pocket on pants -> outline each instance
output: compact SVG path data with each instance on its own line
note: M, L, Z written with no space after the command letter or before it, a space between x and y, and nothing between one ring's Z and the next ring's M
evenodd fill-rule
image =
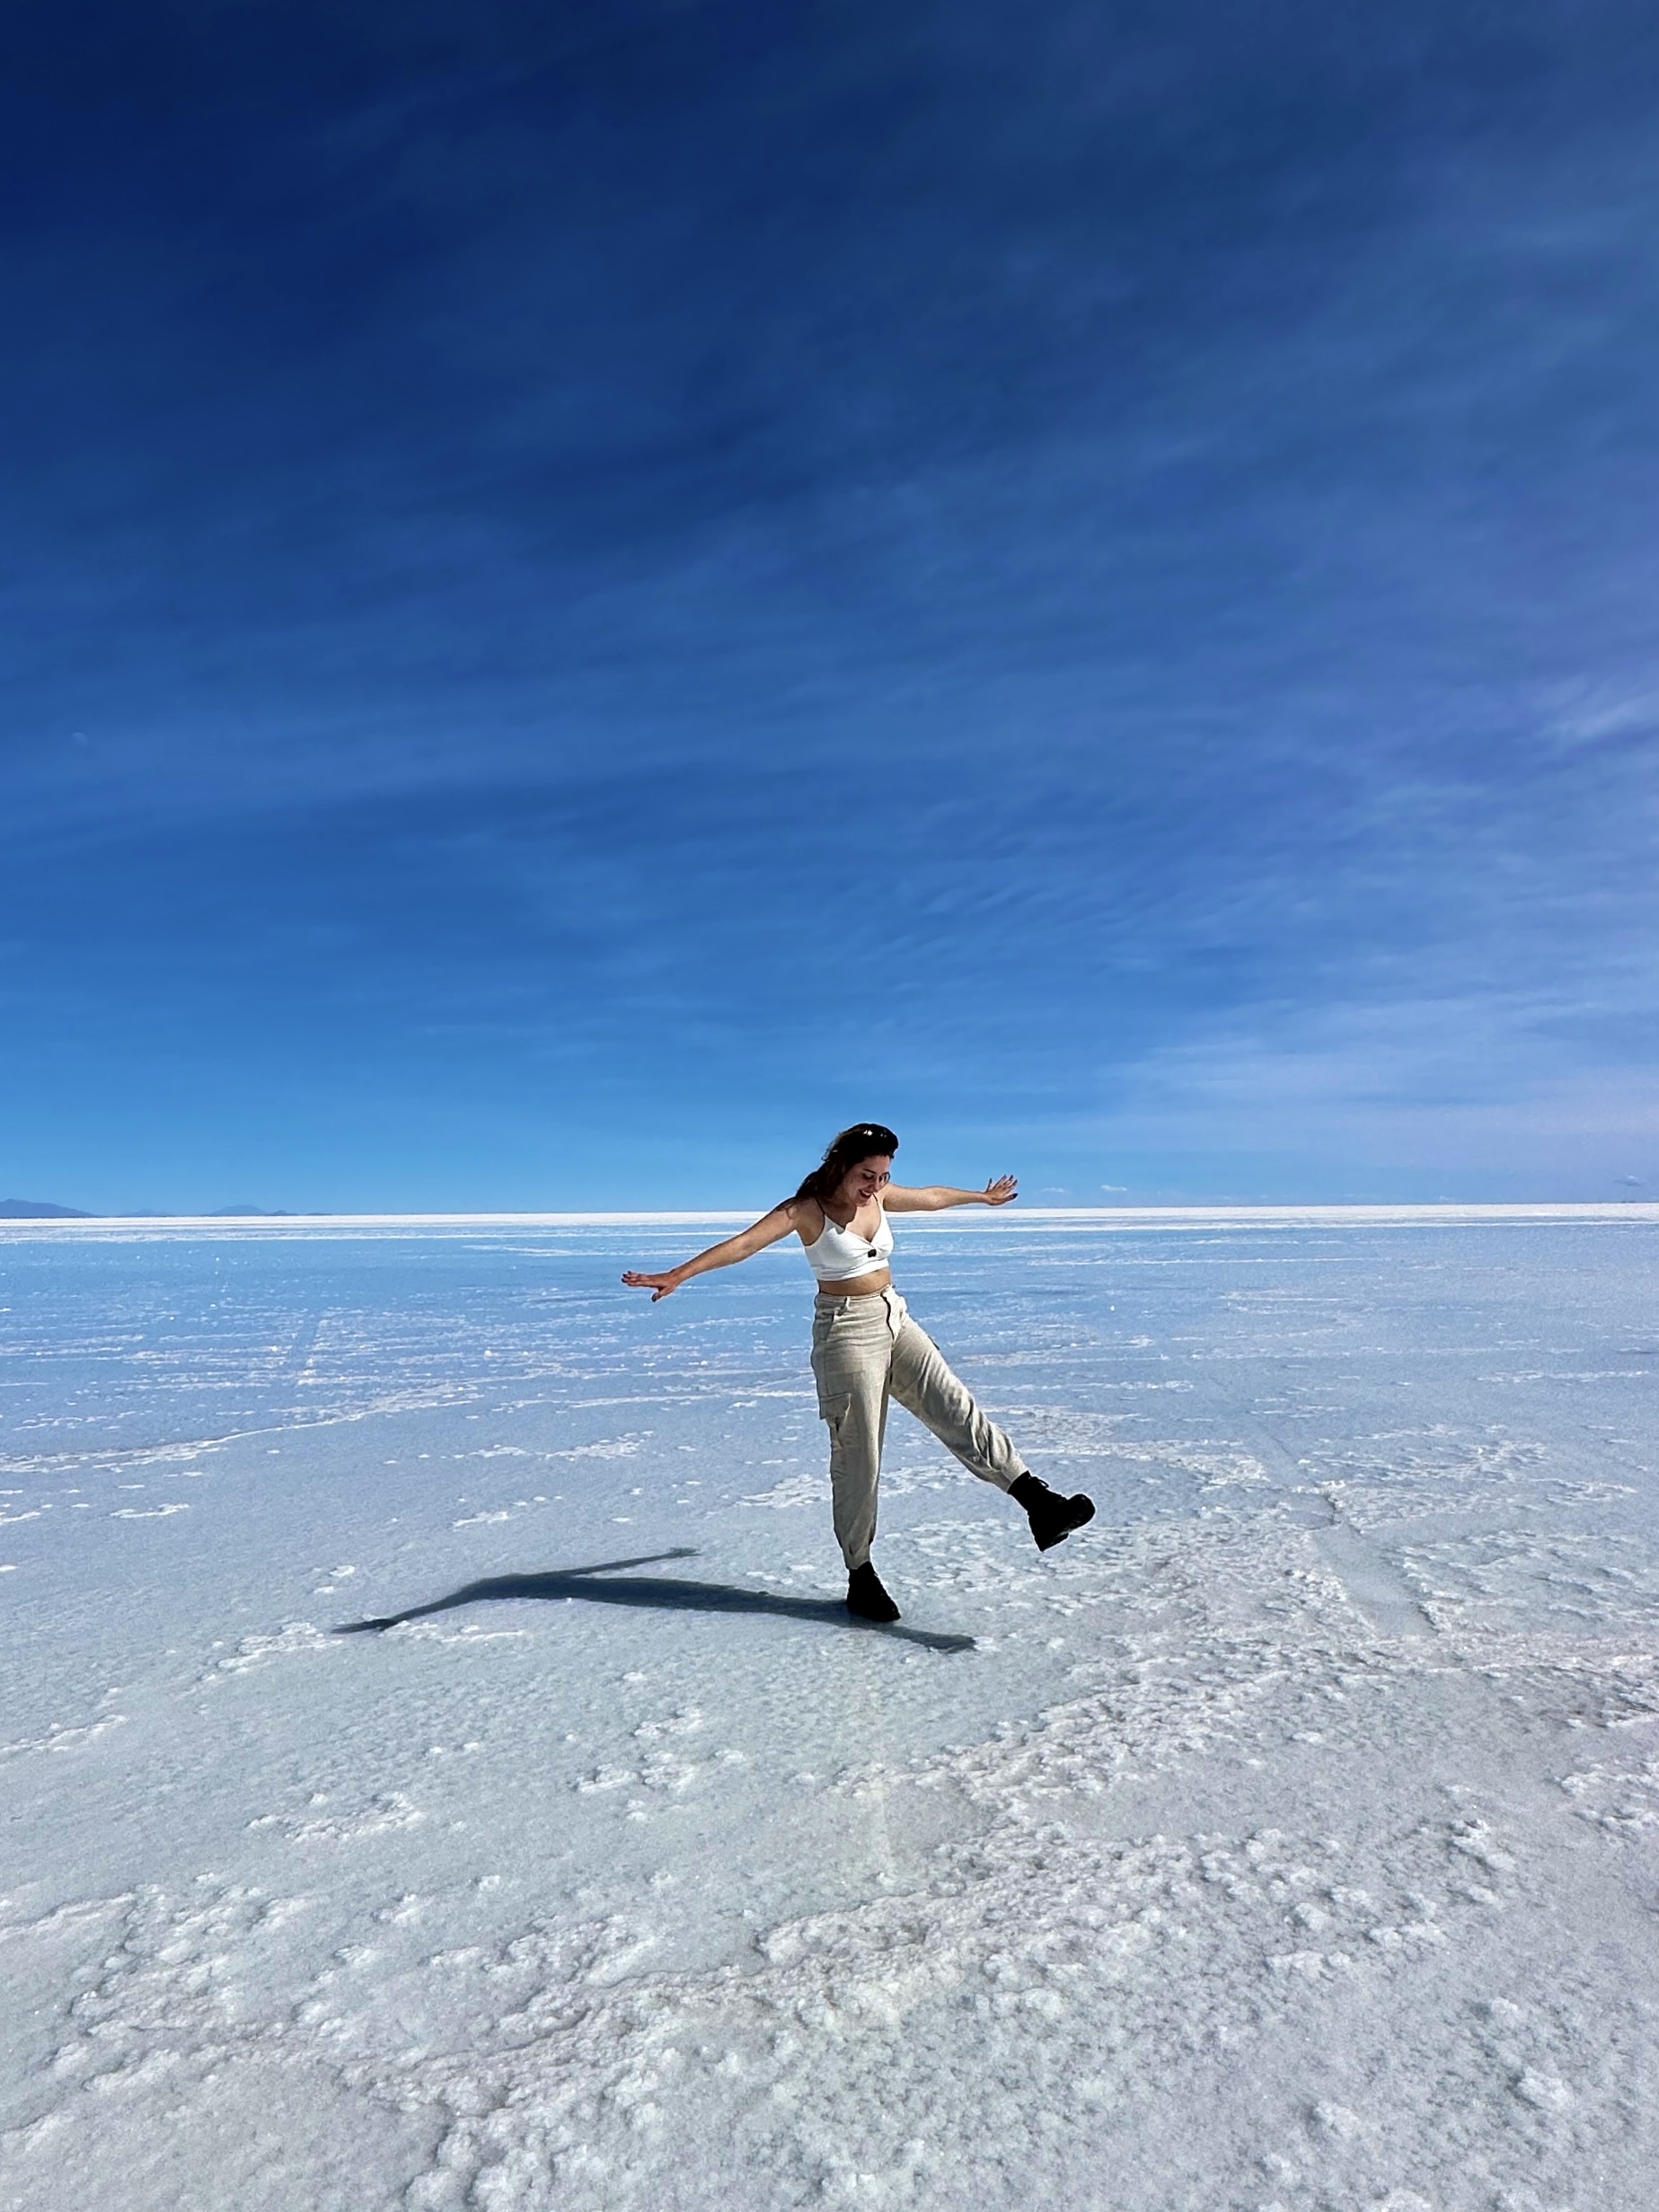
M837 1435L852 1403L852 1392L826 1393L819 1389L819 1406L820 1418L829 1425L833 1435Z

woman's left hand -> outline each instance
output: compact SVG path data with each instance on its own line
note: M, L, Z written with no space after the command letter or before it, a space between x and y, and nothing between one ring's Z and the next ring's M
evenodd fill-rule
M1017 1177L1005 1175L988 1182L984 1195L984 1203L995 1206L1006 1204L1017 1196Z

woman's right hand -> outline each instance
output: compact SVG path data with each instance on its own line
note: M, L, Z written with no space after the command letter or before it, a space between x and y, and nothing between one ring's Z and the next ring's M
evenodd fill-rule
M649 1288L653 1292L652 1302L657 1302L680 1287L684 1278L675 1270L656 1274L627 1270L621 1278L627 1286Z

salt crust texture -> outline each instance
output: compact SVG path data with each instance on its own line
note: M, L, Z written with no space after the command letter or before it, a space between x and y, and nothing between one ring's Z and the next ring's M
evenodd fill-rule
M11 1817L0 1944L9 1989L0 2206L568 2208L1027 2204L1201 2212L1638 2212L1653 2192L1659 1752L1648 1234L1616 1227L1365 1232L1318 1228L1055 1241L1045 1229L917 1239L915 1302L1046 1474L1101 1498L1096 1527L1041 1560L1002 1502L896 1426L879 1555L908 1635L838 1626L817 1434L786 1278L648 1324L608 1293L623 1244L600 1228L564 1245L489 1238L319 1257L289 1239L276 1285L244 1241L233 1286L214 1238L180 1244L158 1291L153 1256L104 1238L66 1276L60 1253L20 1244L7 1296L46 1379L8 1392L0 1502L19 1630L5 1664L0 1771ZM498 1581L621 1560L590 1589L495 1590L354 1637L336 1627Z

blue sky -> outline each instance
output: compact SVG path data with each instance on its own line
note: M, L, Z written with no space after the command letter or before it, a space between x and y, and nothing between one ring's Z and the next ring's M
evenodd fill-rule
M1030 1199L1639 1196L1659 1193L1655 756L1659 753L1659 18L1646 5L925 5L316 4L24 7L0 91L4 813L0 899L0 1189L106 1210L763 1203L794 1181L836 1124L874 1115L901 1129L901 1175L972 1181L1013 1168Z

